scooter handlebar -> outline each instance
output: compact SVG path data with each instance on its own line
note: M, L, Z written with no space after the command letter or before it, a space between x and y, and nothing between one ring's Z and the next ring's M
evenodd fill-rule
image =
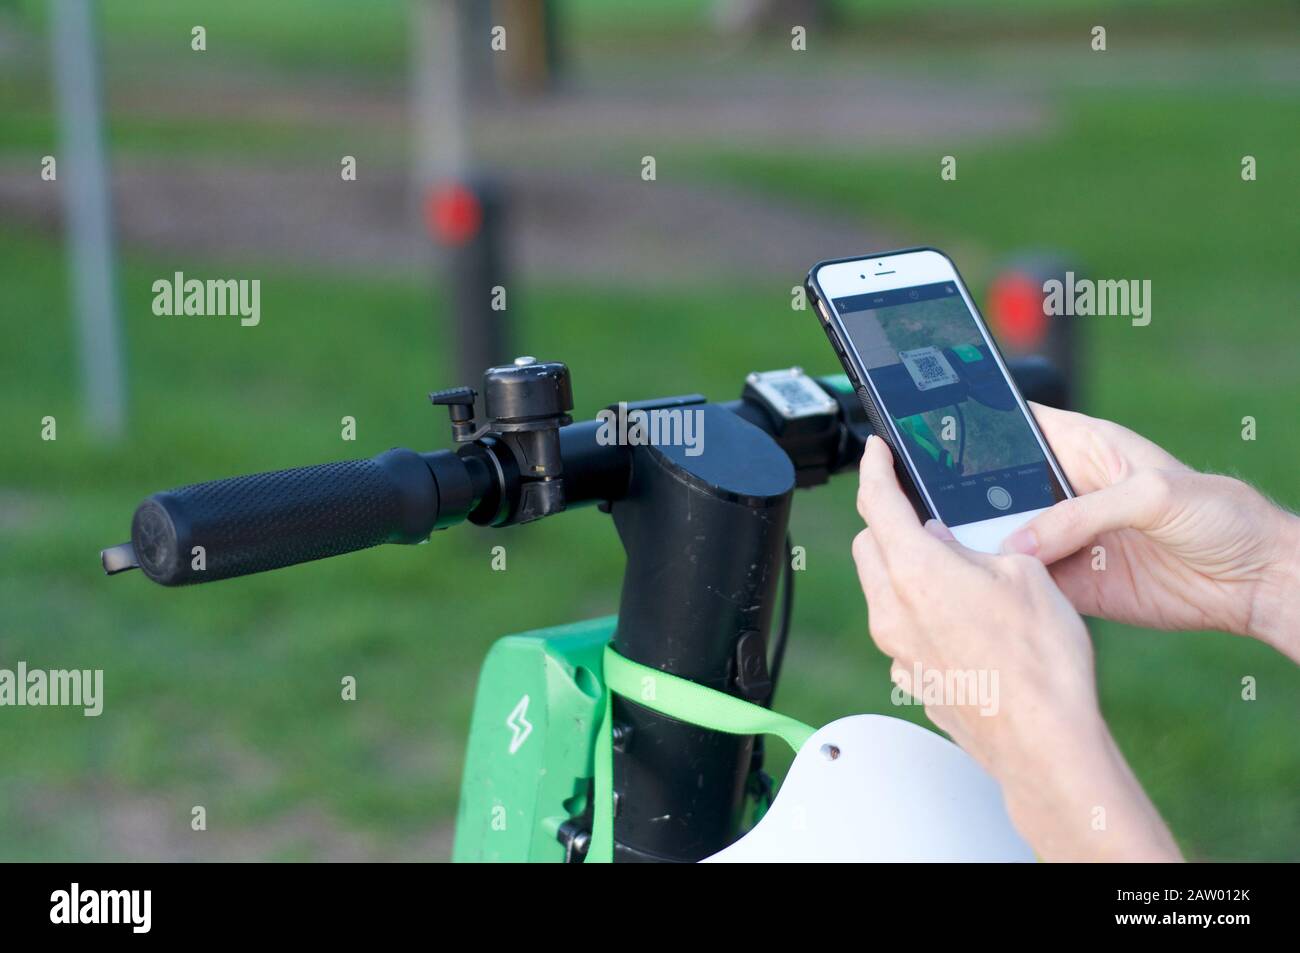
M131 542L138 565L152 581L169 586L211 581L274 569L372 547L382 543L417 543L427 538L438 522L440 495L435 465L458 459L450 453L424 455L405 449L393 449L370 459L344 461L210 481L154 494L138 506L132 522Z
M422 453L397 448L370 459L339 462L205 482L154 494L139 505L132 522L131 542L102 552L104 570L112 573L138 565L153 582L173 586L212 581L275 569L389 543L415 543L427 539L431 531L466 519L499 525L507 476L489 461L496 458L470 451ZM825 384L840 406L837 426L810 434L779 432L767 411L743 399L724 406L773 434L803 475L799 485L811 485L855 466L868 428L858 401ZM560 428L566 498L569 506L618 497L628 485L628 460L623 448L602 445L596 421L586 421ZM1047 361L1028 359L1008 363L1026 398L1059 403L1060 375Z

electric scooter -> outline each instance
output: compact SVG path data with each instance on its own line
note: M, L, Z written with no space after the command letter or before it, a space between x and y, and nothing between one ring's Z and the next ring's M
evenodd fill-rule
M996 785L947 739L900 719L859 715L815 731L769 710L787 644L793 599L787 528L795 488L814 487L857 467L870 427L858 397L844 375L814 378L797 368L749 374L739 400L713 404L697 393L611 406L599 419L575 422L569 369L563 363L523 359L486 371L480 392L462 386L430 394L433 405L447 408L456 449L423 453L399 448L370 458L229 478L156 493L135 510L130 541L102 552L108 574L136 568L163 587L213 582L391 543L414 544L463 522L505 528L591 505L610 515L627 556L618 615L501 638L489 652L477 688L452 858L467 861L672 861L782 859L1033 859L1006 819ZM701 447L629 439L610 424L611 413L648 420L653 412L692 415L705 439ZM1061 405L1065 386L1052 366L1038 357L1011 362L1012 373L1026 398ZM762 731L779 735L799 751L779 795L764 771ZM953 790L961 790L969 810L952 810ZM742 838L744 819L759 818Z

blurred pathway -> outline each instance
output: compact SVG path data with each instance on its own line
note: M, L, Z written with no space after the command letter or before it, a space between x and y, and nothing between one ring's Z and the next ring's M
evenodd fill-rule
M662 147L665 156L715 149L793 153L814 149L860 156L879 149L934 148L936 176L939 156L970 141L1038 132L1047 125L1048 111L1032 98L1003 87L953 89L951 84L877 74L793 76L750 71L695 76L678 73L646 78L619 74L591 88L575 87L533 100L495 102L480 109L473 135L481 155L498 170L511 201L510 259L525 277L633 285L688 284L720 276L763 277L789 272L792 285L812 260L906 243L909 238L876 225L801 204L795 195L781 202L737 188L693 182L662 158L656 182L640 180L640 156ZM114 114L164 123L170 118L257 121L302 128L304 141L357 142L338 150L364 156L357 182L339 180L336 159L309 163L282 158L260 162L179 152L173 156L119 155L114 164L115 212L123 245L177 257L244 264L269 260L378 274L424 272L434 250L423 234L402 153L406 115L401 90L290 86L256 76L231 76L228 84L207 74L201 88L133 86L114 92ZM57 193L24 163L0 163L0 216L54 232L58 226Z
M516 267L527 277L634 285L694 282L718 273L769 275L852 249L870 250L891 240L875 229L788 203L763 200L737 189L575 173L509 170L504 173L512 225L509 254ZM298 169L250 167L181 158L168 161L118 161L114 179L117 230L126 246L172 257L249 265L266 260L390 275L424 268L435 251L423 233L404 173L371 171L352 183L311 181ZM0 172L0 206L6 220L30 221L53 233L60 214L53 189L32 186L30 173L6 169Z

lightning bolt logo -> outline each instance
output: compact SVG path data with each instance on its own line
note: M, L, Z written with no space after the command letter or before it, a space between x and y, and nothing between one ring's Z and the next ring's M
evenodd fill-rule
M506 720L506 726L511 729L513 734L509 747L509 754L514 755L523 744L532 731L533 726L525 717L530 700L530 696L525 694L516 705Z

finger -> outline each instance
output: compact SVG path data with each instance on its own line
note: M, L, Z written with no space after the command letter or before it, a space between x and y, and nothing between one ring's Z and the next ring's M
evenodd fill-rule
M1098 464L1097 453L1098 443L1094 437L1096 420L1083 414L1062 410L1032 402L1027 402L1039 428L1070 483L1077 493L1088 493L1108 485L1111 481L1108 466Z
M1177 479L1176 472L1157 470L1142 470L1118 484L1058 503L1004 540L1002 548L1003 553L1020 553L1032 555L1049 564L1081 549L1103 532L1128 528L1146 531L1155 526L1166 512L1173 494L1173 481Z
M873 615L878 613L882 615L896 607L892 583L879 545L870 529L864 529L854 537L852 551L860 583L869 609Z
M948 527L938 519L930 519L924 524L923 529L927 534L944 543L949 551L961 557L967 562L983 568L991 575L995 575L998 557L973 550L968 548L956 538Z
M1058 560L1048 568L1055 583L1071 604L1082 616L1103 616L1103 573L1095 567L1093 553L1085 548L1074 554Z
M1075 491L1082 495L1117 483L1138 469L1185 469L1184 465L1156 444L1116 423L1035 403L1028 402L1035 420Z
M926 521L923 528L928 534L942 541L949 542L956 542L955 537L946 525L939 520L933 518Z
M857 502L859 513L870 527L885 556L886 561L901 554L912 554L918 547L932 546L932 538L923 531L915 511L900 487L894 471L892 455L882 439L873 435L867 440L860 466L860 484Z
M863 530L854 538L853 555L868 608L868 631L872 640L881 651L890 656L896 656L903 650L909 628L902 622L901 605L896 594L879 546L870 530Z

